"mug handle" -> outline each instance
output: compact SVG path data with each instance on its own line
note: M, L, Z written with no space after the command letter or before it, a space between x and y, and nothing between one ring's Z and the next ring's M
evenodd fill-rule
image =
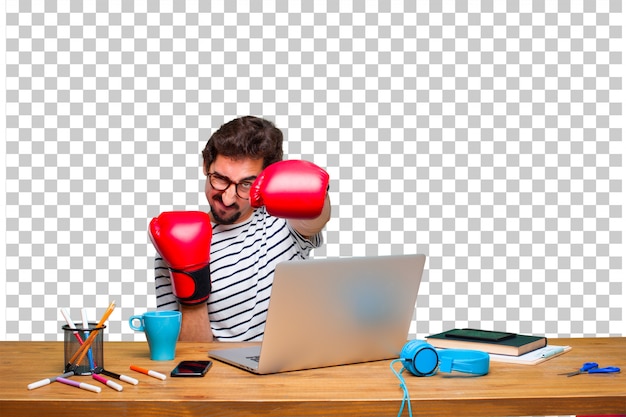
M134 315L129 318L129 324L130 328L136 331L144 331L144 328L143 319L142 315ZM135 320L138 320L140 324L139 326L135 326L134 323Z

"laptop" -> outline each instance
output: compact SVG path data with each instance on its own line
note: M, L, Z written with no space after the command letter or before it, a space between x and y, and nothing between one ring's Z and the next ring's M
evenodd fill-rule
M409 328L413 316L425 262L425 255L398 255L394 256L337 258L297 260L280 263L276 267L263 340L260 346L224 348L208 352L210 357L258 374L267 374L397 358L407 340Z

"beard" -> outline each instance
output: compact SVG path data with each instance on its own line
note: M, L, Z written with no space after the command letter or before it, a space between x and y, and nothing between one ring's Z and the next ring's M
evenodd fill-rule
M236 203L230 206L228 206L236 211L231 214L227 215L222 215L214 206L210 200L209 205L211 208L211 212L216 223L226 225L234 224L241 216L241 211L239 211L239 207ZM223 205L221 195L214 195L213 200L217 201Z

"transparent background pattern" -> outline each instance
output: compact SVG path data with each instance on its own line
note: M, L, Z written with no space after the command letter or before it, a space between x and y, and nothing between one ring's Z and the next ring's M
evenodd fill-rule
M229 119L250 114L267 117L285 132L287 157L311 160L330 172L333 217L325 232L326 245L314 253L315 257L426 253L428 258L410 336L421 337L453 327L475 327L559 336L621 335L623 287L622 188L622 5L620 1L408 1L402 2L172 1L6 1L6 8L6 340L61 340L59 307L67 307L75 318L83 306L95 320L114 298L118 303L106 332L107 340L146 340L126 325L129 316L155 307L152 280L153 249L146 234L148 220L165 210L206 209L199 153L212 132Z

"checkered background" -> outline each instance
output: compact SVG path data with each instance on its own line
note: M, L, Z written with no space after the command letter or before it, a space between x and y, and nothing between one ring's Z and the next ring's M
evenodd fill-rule
M621 180L622 160L622 18L621 1L354 1L159 1L8 1L6 10L6 340L61 340L59 307L68 307L75 318L83 306L95 320L112 300L118 301L107 330L107 340L146 340L127 326L129 315L155 308L152 275L153 250L146 233L149 219L168 209L206 209L199 153L212 132L231 118L251 114L270 118L285 132L287 157L311 160L329 170L334 213L325 233L326 245L313 253L317 257L427 253L428 260L410 335L420 337L454 327L477 327L556 336L622 335L623 265Z

